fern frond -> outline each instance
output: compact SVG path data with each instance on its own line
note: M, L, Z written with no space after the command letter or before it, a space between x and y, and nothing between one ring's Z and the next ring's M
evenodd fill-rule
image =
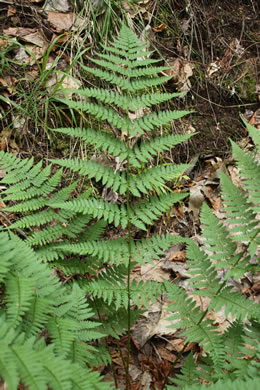
M175 303L170 304L167 310L174 312L175 313L166 319L176 322L168 327L184 329L181 335L186 337L186 342L197 342L203 346L205 350L212 358L214 362L216 370L220 370L223 367L225 355L225 351L223 337L216 331L212 325L213 321L204 318L205 316L196 305L196 303L193 299L188 297L187 293L179 287L168 282L165 282L165 286L169 295L169 300Z
M181 96L181 93L158 93L147 95L149 94L130 98L125 95L120 95L112 91L96 88L88 88L84 89L75 90L71 89L66 89L65 92L75 93L75 94L89 98L94 98L101 102L115 105L120 108L124 110L136 111L142 108L149 107L169 100L173 98ZM57 129L54 130L57 131Z
M78 172L81 176L86 176L91 179L91 178L95 178L96 181L102 181L102 184L113 188L113 191L117 191L119 189L120 194L124 194L126 190L127 183L125 173L120 174L119 172L115 172L112 168L103 166L105 165L91 161L84 161L75 159L73 160L52 160L53 162L58 164L64 167L68 168L74 172Z
M176 377L173 379L171 379L174 384L178 386L178 388L184 388L185 386L189 386L199 384L199 380L198 375L199 375L196 364L195 364L192 352L191 351L185 360L183 365L181 369L181 374L176 374ZM169 389L172 386L168 386Z
M79 213L87 214L99 219L102 218L109 223L114 223L117 227L120 223L124 229L127 225L127 218L126 211L124 205L118 206L117 204L108 202L101 199L98 200L94 199L77 199L68 202L62 203L52 204L52 207L68 210Z
M184 135L171 135L159 137L156 137L148 141L143 142L139 145L135 144L132 152L133 156L130 153L129 159L132 165L136 167L140 167L140 163L136 163L136 159L137 160L142 163L146 163L152 159L159 153L169 150L174 146L186 141L191 136L183 134Z
M126 58L122 59L121 57L113 55L114 54L97 53L98 57L102 58L106 60L115 64L122 65L122 61L125 66L130 67L133 69L137 67L145 67L149 65L157 63L161 61L160 59L151 59L153 58L145 59L138 59L138 61L131 61Z
M132 255L136 262L141 264L145 264L145 262L153 263L152 259L159 259L159 255L162 255L170 246L175 245L186 242L186 239L176 235L167 234L159 236L158 235L147 238L141 240L136 242L134 246L132 246Z
M251 202L256 204L253 209L258 212L260 211L260 172L259 165L253 155L245 152L238 147L235 143L231 141L232 147L232 151L233 155L237 161L237 165L241 173L242 178L246 180L243 181L243 186L248 192L248 197Z
M173 204L178 202L185 198L188 194L180 194L176 193L170 195L166 194L159 196L152 196L148 199L142 202L143 201L137 202L139 203L134 204L130 210L130 218L132 223L137 226L143 230L146 230L145 224L150 225L167 211L173 206Z
M45 177L44 183L40 185L37 185L36 179L33 179L33 187L30 188L29 187L25 193L24 189L20 190L22 191L15 190L12 187L12 194L8 195L8 190L6 191L7 195L5 196L5 200L14 200L16 201L30 199L37 196L44 196L46 197L57 187L61 180L62 176L62 170L58 170L51 178ZM51 169L48 169L48 173L49 171Z
M139 80L130 81L114 74L100 69L87 67L85 66L81 66L84 70L92 74L100 79L116 85L123 90L126 90L130 92L133 92L148 88L162 84L171 79L172 76L165 76L153 78L143 78Z
M248 378L244 380L242 379L238 379L234 381L233 380L223 381L218 381L217 383L209 385L203 384L196 385L196 384L187 386L182 389L186 390L223 390L223 388L226 390L243 390L247 389L254 390L258 390L259 386L259 378L250 379ZM167 386L167 389L173 390L177 388L174 386Z
M260 135L258 129L253 126L249 123L245 121L243 117L241 116L242 119L247 128L248 131L253 140L255 145L256 145L257 149L260 150Z
M253 206L248 200L246 195L242 191L242 190L235 186L225 174L221 174L221 182L222 192L224 200L226 214L228 218L228 223L231 225L235 225L234 227L230 226L229 230L232 234L232 239L242 242L244 241L248 242L257 237L257 229L260 234L260 229L259 224L256 219L256 215L253 211Z
M174 120L179 119L186 115L190 113L189 111L173 111L165 110L158 113L154 112L154 113L148 115L144 115L137 119L133 120L132 125L130 127L126 121L126 126L122 127L123 131L129 130L129 134L132 136L135 136L139 134L144 134L145 131L151 131L156 125L156 127L164 125Z
M145 169L144 171L139 174L135 175L131 175L129 178L129 189L132 194L137 197L141 197L141 194L148 194L149 191L156 191L157 193L164 192L165 188L165 183L168 181L179 179L182 173L191 166L187 164L180 164L178 165L154 166L155 167Z
M92 58L91 61L99 66L109 70L120 74L121 75L131 78L139 78L145 76L157 75L159 73L170 69L169 67L161 66L142 68L137 68L131 69L131 66L127 68L122 67L115 64L113 62L105 61L101 59L96 59Z
M40 226L52 221L57 215L52 209L45 211L41 211L36 214L29 215L22 218L18 221L14 222L13 224L9 226L9 229L12 230L18 228L26 228L34 226Z
M103 152L107 152L115 157L119 157L121 161L125 160L129 152L127 147L125 143L121 142L108 133L104 131L99 131L97 136L97 131L89 128L60 128L53 130L56 132L66 134L72 137L78 137L87 143L92 145L98 148Z
M0 350L0 373L2 378L3 378L7 385L9 390L17 390L19 381L19 377L15 361L12 353L8 347L7 342L5 346L2 342Z
M128 243L123 239L113 239L115 240L101 241L88 241L80 243L74 244L61 245L57 248L67 253L72 253L82 255L90 255L97 258L101 260L105 263L109 262L111 265L116 264L120 264L120 262L127 263L128 259L127 253Z

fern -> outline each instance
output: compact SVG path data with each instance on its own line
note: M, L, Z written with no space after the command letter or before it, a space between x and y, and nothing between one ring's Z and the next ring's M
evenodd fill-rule
M56 389L71 388L72 384L83 389L101 388L108 389L109 384L103 386L98 375L92 373L83 366L86 362L90 365L95 363L95 356L97 352L92 346L88 346L84 341L92 341L104 335L94 330L100 324L92 320L93 314L86 301L83 291L76 285L72 289L63 287L57 279L50 275L50 271L46 265L42 264L36 253L25 243L13 234L9 237L7 233L0 233L1 252L0 271L1 283L5 288L6 305L0 309L0 340L1 344L0 355L0 374L10 389L17 390L19 380L31 389L45 389L49 385ZM74 348L73 344L80 345L84 352L84 364L80 360L79 352L76 359L71 358L71 353ZM53 342L51 346L47 345L43 337L36 337L45 327ZM86 384L80 383L80 378L75 378L74 371L80 372L87 380ZM59 322L58 328L53 325L55 321Z
M30 262L36 257L35 268L41 260L45 267L69 283L62 287L57 280L57 292L53 291L51 282L37 285L33 274L34 267L26 273L22 267L19 273L9 275L5 294L7 311L5 320L26 337L23 348L19 346L20 355L25 355L24 368L20 367L19 376L27 387L36 388L35 373L39 372L38 388L48 385L59 388L88 388L88 380L79 384L81 377L89 377L90 373L82 375L82 370L99 362L109 362L107 353L98 354L101 349L89 344L105 335L116 337L127 332L129 341L130 328L139 316L143 306L148 307L165 289L163 284L152 282L138 282L130 280L131 269L137 264L151 263L173 244L184 240L169 234L136 240L133 231L146 230L175 204L185 198L186 194L173 193L171 184L177 181L189 165L155 164L153 160L176 145L189 139L190 135L166 135L159 139L156 135L156 129L184 116L189 111L173 111L165 110L148 113L144 111L132 119L134 112L165 102L179 95L168 93L143 93L144 89L159 85L170 78L156 76L164 67L156 66L157 60L151 59L146 47L131 30L123 26L118 38L93 59L94 67L83 67L84 71L112 84L111 90L87 88L74 92L80 100L59 99L67 108L89 114L104 122L106 131L86 128L61 128L53 131L82 139L85 143L121 162L123 167L118 170L91 160L51 160L51 164L34 163L33 159L21 160L7 153L0 152L0 168L7 173L2 183L5 187L1 199L9 205L4 211L17 214L16 222L7 227L9 231L25 236L24 245L30 253ZM120 203L111 203L100 198L96 199L87 192L75 197L77 181L63 187L64 168L96 182L120 194ZM41 349L31 335L36 336L45 327L51 345ZM121 238L109 239L105 232L106 226L123 228ZM62 367L63 381L55 377L51 365L51 359ZM9 264L5 261L2 266L3 272L8 273ZM97 376L93 375L93 382L102 387ZM49 371L48 383L45 374L45 370ZM23 369L29 374L21 377ZM45 359L46 369L41 368ZM61 166L58 171L53 164ZM32 360L32 369L27 368ZM36 285L36 292L31 294ZM29 348L34 351L29 355Z
M187 255L190 260L188 264L193 295L210 298L208 309L201 311L185 291L174 285L166 284L170 300L174 302L169 305L169 310L175 312L169 319L177 321L172 327L184 329L182 335L186 337L186 342L197 342L202 346L207 354L203 364L195 365L194 361L191 356L186 360L181 373L173 380L175 384L179 385L183 388L197 382L200 378L216 384L208 387L218 388L219 379L224 381L221 386L230 383L230 389L244 388L242 380L246 382L259 375L259 345L255 345L259 337L260 307L252 300L246 299L241 293L234 291L227 283L230 278L237 280L247 272L258 272L260 267L256 264L257 248L260 242L259 237L260 230L257 212L259 208L259 188L257 182L260 170L253 152L249 154L244 152L236 145L232 143L233 153L237 161L237 165L243 176L243 189L236 187L225 174L221 174L221 186L226 215L225 224L218 220L207 205L203 204L201 213L202 233L205 242L200 249L192 240L187 240ZM221 335L207 315L211 309L216 312L223 309L226 316L231 315L235 322ZM252 127L248 125L248 130L256 144L256 148L259 153L259 136ZM235 380L236 385L232 386L228 379ZM250 321L246 329L244 321ZM218 277L220 269L223 277Z

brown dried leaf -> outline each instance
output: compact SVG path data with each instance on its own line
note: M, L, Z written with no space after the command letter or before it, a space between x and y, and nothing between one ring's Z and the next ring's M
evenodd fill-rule
M45 47L49 44L48 43L45 38L41 33L39 30L30 28L18 27L10 27L8 28L3 30L3 32L6 36L18 38L26 42L31 43L40 47Z
M11 5L9 5L8 8L7 16L10 17L14 15L15 15L17 10L15 9L17 8Z
M172 60L168 60L166 64L166 66L170 67L171 68L160 73L167 76L172 76L172 77L171 81L175 84L178 91L181 92L186 92L186 93L190 90L191 86L190 80L189 79L193 74L193 69L194 67L192 63L187 60L183 58L179 57Z
M163 347L159 346L156 347L157 351L162 359L165 359L171 362L171 363L176 362L174 361L178 358L175 355Z
M84 20L76 14L74 13L64 13L60 12L50 11L48 14L48 21L52 26L55 30L58 33L70 30L72 27L76 28L81 26L84 24Z
M155 27L153 27L153 31L156 32L161 32L163 31L168 27L163 23Z

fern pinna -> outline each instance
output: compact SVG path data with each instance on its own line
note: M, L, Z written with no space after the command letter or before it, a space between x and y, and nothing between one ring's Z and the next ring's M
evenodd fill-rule
M226 218L225 224L216 217L205 203L202 208L201 217L204 245L200 248L192 241L188 241L187 250L187 255L189 259L189 270L193 295L210 298L210 303L207 309L201 311L194 301L186 292L175 285L168 283L166 285L170 300L175 302L168 307L175 313L168 319L176 320L174 327L184 329L183 335L188 343L197 342L202 346L206 354L202 364L196 365L191 354L186 360L182 369L182 375L177 375L173 382L181 387L191 389L190 385L205 379L209 383L221 380L235 380L236 385L231 388L231 382L221 382L228 383L231 389L248 387L241 384L241 380L246 380L250 383L249 378L257 378L259 388L260 376L259 354L260 326L260 307L252 300L246 298L239 292L234 290L234 281L239 279L246 273L259 272L259 255L260 233L259 221L260 189L260 167L254 152L246 153L232 142L233 155L241 174L243 189L236 187L224 173L220 175L222 192ZM221 335L212 320L207 317L211 310L217 312L223 308L225 315L237 320ZM250 135L256 146L256 152L260 151L260 132L249 124L246 124ZM213 389L218 386L209 386Z
M48 264L56 274L62 275L63 280L77 278L77 288L72 286L73 300L82 300L82 292L88 299L88 306L95 319L95 334L90 334L89 339L84 328L78 330L80 341L74 348L75 359L82 363L86 354L86 363L92 364L85 350L92 347L83 344L105 334L117 337L128 329L128 347L130 343L130 328L142 305L148 306L164 289L163 284L152 282L138 282L130 280L130 273L135 264L149 262L158 257L170 246L181 239L170 234L151 237L134 240L133 232L137 230L147 231L147 226L152 226L173 204L182 200L186 194L174 193L167 184L178 178L190 165L154 164L154 158L163 152L188 139L191 135L156 135L155 129L185 115L188 111L156 111L149 113L149 108L178 96L174 93L152 93L154 87L169 79L157 75L164 67L155 66L157 60L151 58L146 46L131 30L123 26L118 38L93 60L95 67L82 67L88 72L111 85L110 90L95 88L73 91L80 100L63 99L59 101L71 109L90 114L104 121L106 130L83 128L59 128L56 132L79 138L94 148L118 161L118 169L90 160L52 160L50 165L42 169L42 163L33 164L33 159L20 160L10 154L0 153L0 166L7 174L1 183L5 188L1 198L10 206L4 211L14 213L22 217L7 228L26 238L24 244L32 248L38 259ZM76 181L62 189L61 182L64 167L79 175L96 181L118 193L121 201L115 204L102 199L95 199L87 192L75 197ZM54 318L50 318L47 330L54 340L58 339L58 326L67 348L56 347L66 358L70 352L72 337L65 332L75 325L71 324L73 309L69 300L65 306L58 303ZM110 240L102 237L108 223L123 228L123 236ZM65 322L58 325L55 318L66 314ZM100 357L105 362L109 361L109 356L101 352ZM56 171L51 164L58 164L61 168ZM43 324L42 313L36 323ZM94 346L93 360L96 352L100 347ZM25 303L28 313L33 310ZM147 88L151 93L142 93ZM129 362L128 354L127 371Z

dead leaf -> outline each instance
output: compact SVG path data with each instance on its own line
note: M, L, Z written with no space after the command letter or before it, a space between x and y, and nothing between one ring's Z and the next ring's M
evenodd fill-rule
M18 38L26 42L31 43L40 47L47 47L48 43L45 38L39 30L30 28L18 27L9 27L8 29L4 29L3 32L5 36L11 37Z
M175 361L177 358L174 354L169 351L164 347L157 346L157 348L156 346L157 351L162 359L165 359L171 362L171 363L175 362Z
M15 90L14 86L17 81L15 77L6 75L2 78L1 76L0 79L0 84L5 88L6 88L9 93L12 94L16 91Z
M8 146L9 142L12 132L10 128L8 128L1 131L0 136L0 150L5 151L6 151Z
M219 61L214 61L216 62L211 62L208 66L206 72L206 76L207 78L211 77L214 73L218 72L221 68L221 67L218 62Z
M141 266L141 280L142 278L143 280L145 275L145 280L149 280L158 281L162 282L164 279L168 279L168 272L167 272L164 270L162 268L159 262L155 265L148 264Z
M190 278L190 274L189 276L187 265L182 263L170 262L169 260L165 260L165 261L162 266L162 270L170 270L174 272L174 273L178 275L183 279Z
M60 82L62 78L64 77L61 86L65 89L79 89L81 85L80 81L76 79L71 76L67 75L65 77L63 72L61 72L55 71L57 72L52 72L51 75L46 83L46 87L49 91L51 93L53 92L55 85L56 85ZM64 94L60 88L57 92L56 96L63 97L64 97ZM65 91L66 97L71 97L73 93L71 92Z
M189 79L193 74L193 68L194 68L193 64L186 59L180 57L172 60L167 60L166 66L168 66L171 68L162 72L161 73L166 76L172 76L172 77L171 81L175 84L178 91L181 92L187 93L191 88L191 84Z
M15 15L17 10L15 9L17 8L11 5L9 5L8 8L7 16L10 17L14 15Z
M135 18L136 15L141 13L143 18L145 19L149 19L150 13L150 4L153 2L150 0L144 0L142 1L136 2L134 3L126 1L122 1L121 5L123 8L129 15L132 19Z
M138 349L142 348L149 339L156 335L159 336L172 335L176 333L178 329L169 328L170 325L175 323L179 320L174 321L166 320L171 316L170 312L166 310L167 306L167 302L163 304L157 303L150 305L150 310L142 314L143 319L139 320L135 326L132 332L132 339L134 343Z
M67 12L68 11L70 6L69 1L70 0L47 0L44 9L46 11L56 10L57 11ZM29 0L32 2L40 2L43 0Z
M77 28L84 25L84 19L78 16L77 14L73 13L64 13L60 12L50 11L48 14L48 22L52 25L56 32L60 33L65 31L69 31L72 27Z
M165 260L172 262L173 261L185 261L186 259L186 254L185 250L182 250L183 246L182 244L177 244L179 245L174 245L167 250Z
M141 382L142 388L142 390L150 390L151 388L152 378L151 374L147 371L145 371L142 376Z
M8 40L0 37L0 48L3 49L7 47L11 44Z
M162 23L162 24L159 25L155 27L153 27L153 31L156 32L160 32L164 31L167 27L166 25Z
M202 190L204 186L203 185L200 181L199 183L190 188L189 207L188 205L189 210L193 212L194 218L196 220L198 220L201 207L204 200L205 199L203 194Z

